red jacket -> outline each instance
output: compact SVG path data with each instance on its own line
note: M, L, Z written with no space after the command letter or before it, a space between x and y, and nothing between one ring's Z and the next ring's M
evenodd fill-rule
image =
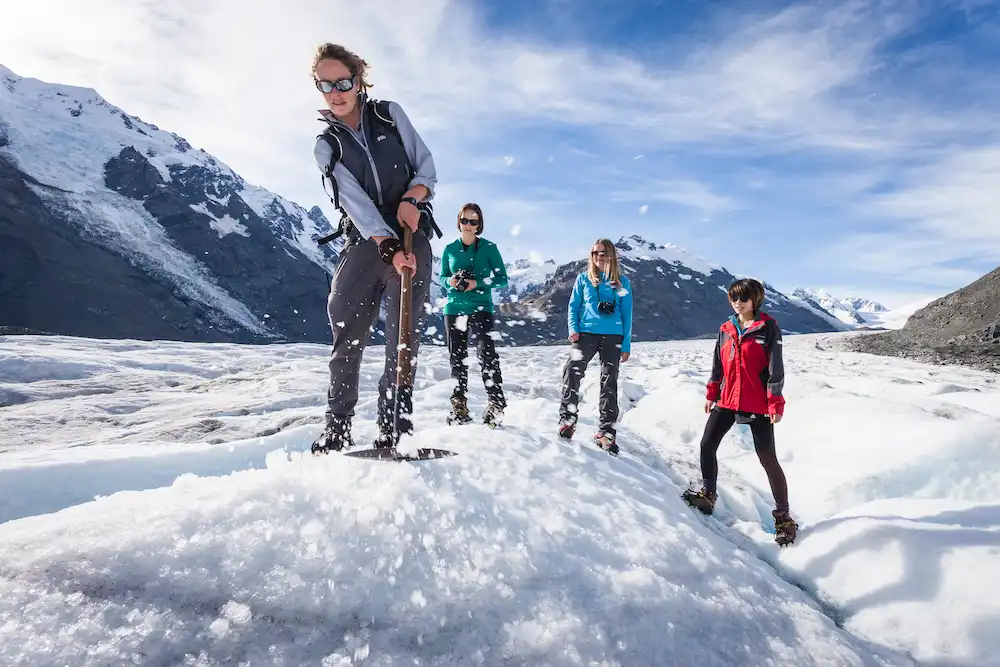
M721 325L714 353L711 377L707 385L707 400L717 402L718 407L760 414L783 414L785 401L782 395L784 379L781 330L776 321L765 313L759 313L758 319L740 336L733 319L728 320Z

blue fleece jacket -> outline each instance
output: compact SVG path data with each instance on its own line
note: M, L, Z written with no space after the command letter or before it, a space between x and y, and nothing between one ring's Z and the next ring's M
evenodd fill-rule
M568 321L568 333L618 334L623 336L621 352L630 352L630 347L632 328L632 308L633 300L630 281L625 275L621 276L621 286L616 289L607 280L604 274L596 287L591 283L587 273L581 273L577 278L569 300ZM600 301L614 302L614 313L606 315L601 313L597 308Z

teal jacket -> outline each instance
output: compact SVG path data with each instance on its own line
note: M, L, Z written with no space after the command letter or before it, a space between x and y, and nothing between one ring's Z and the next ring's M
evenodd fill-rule
M460 237L445 247L441 262L440 282L447 296L447 302L443 311L445 315L467 315L483 311L492 313L494 309L492 294L492 290L508 286L509 280L501 255L496 245L492 242L480 237L470 246L465 246ZM453 275L463 269L468 269L477 283L475 290L464 292L455 289L448 282Z
M596 288L591 282L586 272L578 275L570 297L568 313L568 333L614 334L623 335L621 352L630 352L632 329L632 312L633 298L631 285L627 276L621 275L621 286L616 289L608 282L603 274ZM614 302L614 311L610 314L604 314L599 311L598 306L599 301Z

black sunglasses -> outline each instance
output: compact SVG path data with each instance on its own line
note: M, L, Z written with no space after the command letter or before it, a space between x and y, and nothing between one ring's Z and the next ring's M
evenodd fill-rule
M737 302L745 303L749 301L750 301L750 297L746 296L741 296L737 297L732 297L730 298L731 302Z
M464 225L473 226L478 226L480 221L477 219L469 219L464 217L459 219L460 224Z
M606 256L608 253L606 251L600 250L602 251L591 251L591 256Z
M335 89L341 92L348 92L354 87L356 76L352 76L347 78L343 78L336 81L319 80L315 80L315 84L318 90L325 94L333 92Z

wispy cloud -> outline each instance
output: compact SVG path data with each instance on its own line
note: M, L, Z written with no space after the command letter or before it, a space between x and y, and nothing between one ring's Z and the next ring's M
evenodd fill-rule
M710 186L696 180L678 180L644 179L638 185L625 189L611 191L608 197L611 201L634 202L648 201L669 203L695 210L710 216L732 210L738 206L731 198L713 192ZM648 210L648 205L643 207Z
M897 222L884 231L855 234L846 237L831 249L837 261L860 270L886 274L932 285L961 285L1000 265L1000 219L996 216L1000 208L1000 144L943 155L928 163L905 171L898 186L889 192L861 199L860 206L866 207L868 214Z

